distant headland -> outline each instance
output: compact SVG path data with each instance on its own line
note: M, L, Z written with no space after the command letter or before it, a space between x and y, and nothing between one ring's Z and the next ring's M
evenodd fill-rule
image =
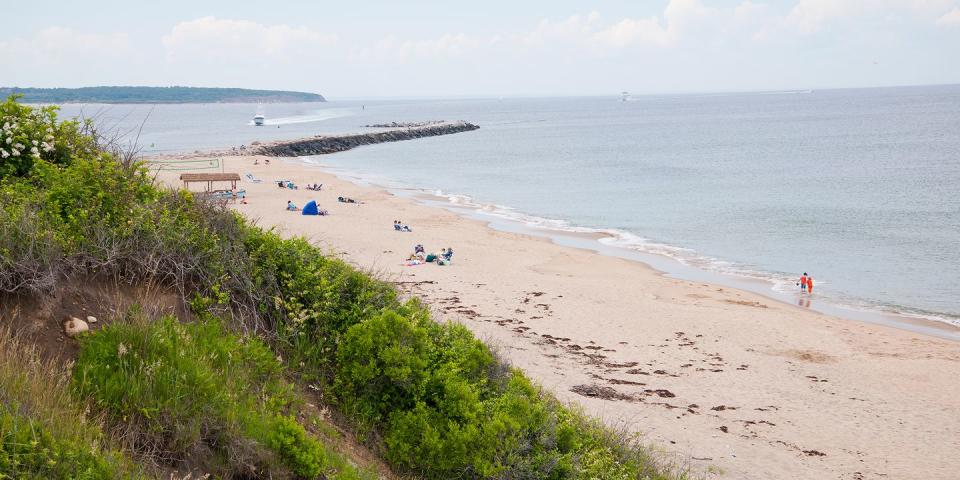
M22 95L21 102L28 103L188 103L253 103L262 102L267 103L290 102L326 102L322 95L304 92L271 90L259 90L235 88L211 88L178 86L164 87L120 86L98 86L77 88L34 88L0 87L0 99L15 94Z

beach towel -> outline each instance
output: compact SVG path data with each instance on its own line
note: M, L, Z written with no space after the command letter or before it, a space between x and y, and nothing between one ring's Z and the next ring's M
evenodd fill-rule
M319 211L316 201L312 200L303 206L302 215L318 215Z

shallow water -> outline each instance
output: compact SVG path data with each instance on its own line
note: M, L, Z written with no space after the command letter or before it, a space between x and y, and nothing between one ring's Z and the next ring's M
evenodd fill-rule
M249 105L172 105L155 107L144 126L141 142L150 151L186 151L328 132L358 131L370 123L458 118L480 124L480 131L374 146L313 159L389 186L415 186L440 193L471 208L551 228L607 232L607 243L645 252L662 253L703 269L762 279L779 292L795 289L794 279L806 270L815 277L817 298L847 306L916 315L960 323L960 86L745 94L652 96L621 102L618 97L460 100L268 105L266 115L280 122L280 128L247 126L257 107ZM104 117L117 119L122 126L138 123L148 107L112 106Z

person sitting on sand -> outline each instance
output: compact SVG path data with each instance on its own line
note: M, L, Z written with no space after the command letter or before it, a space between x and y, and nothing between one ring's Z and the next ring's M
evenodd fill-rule
M414 253L409 256L407 260L415 260L424 261L426 256L425 249L422 244L417 244L414 248Z
M265 158L265 163L266 165L270 165L270 160L268 157L266 160Z
M254 164L255 165L259 165L259 159L255 159Z
M281 181L277 181L277 184L279 188L285 188L285 184L284 181L280 180Z
M299 209L296 205L292 203L289 199L286 208L286 210L291 211L298 211Z
M449 265L452 261L453 252L452 248L443 248L439 256L436 260L437 265Z
M402 228L400 224L399 220L395 220L393 223L394 230L399 231L401 231Z
M338 201L342 203L360 203L355 200L351 198L347 197L344 197L340 196L339 198L338 196Z

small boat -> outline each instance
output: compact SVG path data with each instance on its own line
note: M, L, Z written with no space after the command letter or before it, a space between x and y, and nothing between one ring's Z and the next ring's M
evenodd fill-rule
M621 94L621 100L622 102L626 102L630 100L630 96L629 92L625 91L624 90Z
M259 126L263 126L265 122L265 117L263 113L262 104L258 104L257 112L253 118L254 125Z

